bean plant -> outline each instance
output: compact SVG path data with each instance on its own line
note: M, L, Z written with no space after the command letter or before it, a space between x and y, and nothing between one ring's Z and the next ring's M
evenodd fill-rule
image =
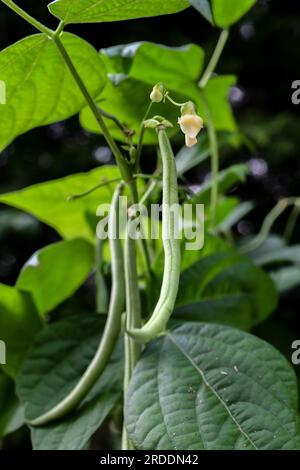
M1 195L0 202L29 213L55 230L62 239L33 254L21 271L14 287L0 285L0 338L6 345L7 361L1 365L0 390L4 405L0 421L0 436L4 436L24 425L30 428L33 450L88 449L98 428L110 429L111 448L127 450L293 450L300 449L297 380L291 364L271 345L251 333L253 328L268 318L276 308L279 294L293 284L289 276L284 284L281 270L269 272L262 258L280 259L281 254L268 251L268 238L274 222L288 207L299 208L298 197L281 200L267 216L259 233L249 239L237 238L233 227L253 208L253 204L227 195L229 190L246 179L248 170L246 164L236 164L220 171L220 148L240 148L246 140L239 130L230 106L229 89L236 84L236 76L218 74L218 65L232 26L255 4L255 0L57 0L47 7L57 20L57 29L52 30L31 16L13 1L1 0L1 8L9 8L16 17L16 26L25 19L32 27L34 33L0 52L0 78L6 87L6 103L0 105L0 151L4 149L23 133L79 115L80 123L85 131L103 135L117 165L103 165L89 172L50 181ZM210 22L212 33L220 36L211 55L196 43L173 47L147 42L117 45L98 51L82 38L66 31L71 24L111 22L176 13L192 7L199 20ZM67 315L60 311L62 303L73 296L89 276L95 283L94 311ZM181 204L193 207L192 216L182 224L195 227L205 240L194 249L188 249L188 236L175 237L177 218L170 209ZM210 179L193 191L185 173L204 162L210 161ZM157 238L144 236L152 219L140 208L162 203L160 217L156 220ZM150 154L153 173L142 173ZM203 208L204 221L198 221L197 204ZM291 233L295 219L295 211L286 230ZM139 222L139 237L132 236L132 226L136 227ZM110 206L106 214L98 212L103 203ZM173 151L181 147L175 159Z

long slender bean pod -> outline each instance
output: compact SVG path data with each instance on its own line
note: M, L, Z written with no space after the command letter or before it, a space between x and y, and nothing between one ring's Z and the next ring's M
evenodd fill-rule
M171 209L178 207L178 193L177 176L174 155L164 126L158 126L157 131L163 167L163 195L162 218L162 233L164 252L164 271L162 284L159 299L150 320L140 329L132 328L128 330L129 334L133 337L142 342L147 342L164 332L167 323L173 311L178 291L181 255L180 250L180 240L176 237L177 229L176 213Z
M141 304L138 283L137 263L136 252L136 241L130 237L130 228L129 230L130 218L127 227L124 251L125 286L126 298L126 329L136 328L140 328L141 324ZM124 401L125 399L128 386L134 368L138 360L141 350L141 346L132 338L125 333L124 341L125 355L124 386ZM122 436L122 450L128 450L132 449L132 445L128 438L126 429L124 424Z
M119 196L122 189L121 184L114 193L109 218L108 230L111 254L112 266L112 289L107 320L101 340L98 348L93 359L84 374L70 394L52 409L41 416L29 422L33 426L43 426L55 420L62 418L76 408L82 401L93 386L105 368L110 358L115 346L121 327L121 316L124 310L124 305L125 301L124 296L124 272L122 246L119 237Z

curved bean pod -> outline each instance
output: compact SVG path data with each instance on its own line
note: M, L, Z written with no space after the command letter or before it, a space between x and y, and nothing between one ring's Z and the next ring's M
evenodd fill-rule
M174 155L164 126L158 126L157 131L163 167L163 197L162 220L162 234L164 250L164 274L159 299L149 321L140 329L129 329L128 332L131 336L142 342L147 342L164 332L167 323L173 311L178 291L180 272L181 253L180 252L180 240L175 237L176 231L176 215L169 209L178 206L178 193L177 176Z
M121 317L124 310L125 297L124 274L122 247L118 234L119 234L119 196L123 186L119 185L113 195L112 204L109 216L108 231L111 254L112 270L112 289L107 320L101 340L98 348L93 359L84 374L70 394L52 409L39 417L28 423L33 426L42 426L59 419L65 416L77 407L82 401L93 386L105 368L110 358L115 346L121 327Z

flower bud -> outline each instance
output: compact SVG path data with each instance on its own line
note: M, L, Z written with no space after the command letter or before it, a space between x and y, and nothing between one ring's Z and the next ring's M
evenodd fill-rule
M150 95L150 99L152 102L159 103L164 99L165 92L165 88L163 84L161 83L159 83L154 86L152 91Z

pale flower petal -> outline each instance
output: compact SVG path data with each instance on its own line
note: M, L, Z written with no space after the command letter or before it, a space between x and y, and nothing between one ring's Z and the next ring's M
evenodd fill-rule
M182 132L187 135L191 138L195 138L203 128L203 121L201 117L195 114L186 114L179 118L178 122L180 125Z
M197 138L195 137L190 137L190 136L186 134L185 137L185 142L187 147L189 147L189 148L194 146L197 142Z

